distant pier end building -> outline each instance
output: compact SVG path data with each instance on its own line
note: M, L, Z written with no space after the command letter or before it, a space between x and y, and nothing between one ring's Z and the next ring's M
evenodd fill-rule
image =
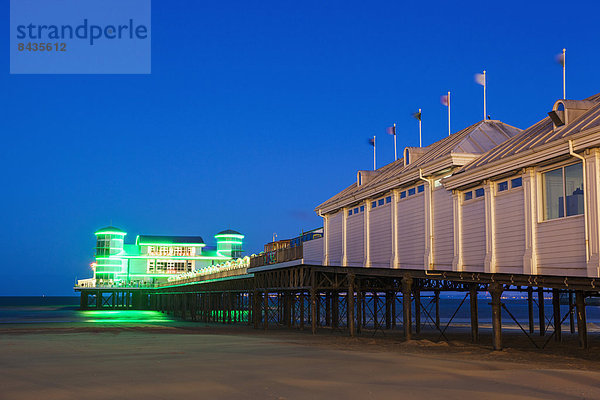
M107 285L142 286L166 282L169 277L194 271L241 257L244 235L234 230L225 230L215 235L216 246L212 247L207 246L201 236L170 236L138 235L132 244L125 244L126 232L118 228L110 226L95 231L96 241L96 260L92 265L94 273L93 278L78 281L78 286L94 287Z

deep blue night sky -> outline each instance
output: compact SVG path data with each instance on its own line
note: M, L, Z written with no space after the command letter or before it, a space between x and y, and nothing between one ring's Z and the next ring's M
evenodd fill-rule
M111 223L126 230L130 241L139 233L156 234L202 235L209 242L217 231L231 227L247 235L246 251L257 253L276 231L281 239L322 224L312 208L352 182L357 170L372 167L372 151L365 141L368 136L379 135L378 165L393 161L392 137L385 135L385 127L398 122L398 147L418 145L417 123L409 114L422 107L424 146L446 136L446 111L438 98L451 89L453 131L481 120L481 87L474 83L472 74L488 69L488 112L495 118L522 129L542 118L562 94L561 69L553 57L567 47L567 97L582 98L600 92L597 16L600 9L596 1L571 3L542 1L454 2L443 1L401 2L334 2L154 1L152 16L152 74L127 76L9 75L8 28L0 39L4 72L0 75L3 191L0 198L2 250L0 295L70 295L75 278L90 277L89 263L93 260L94 230ZM0 11L3 25L8 27L8 1Z

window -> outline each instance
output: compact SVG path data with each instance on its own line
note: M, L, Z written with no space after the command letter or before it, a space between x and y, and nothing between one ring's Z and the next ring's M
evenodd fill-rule
M359 208L357 206L355 209L354 207L353 213L356 214L359 212Z
M360 206L360 212L364 212L364 206Z
M418 193L420 193L424 191L424 185L419 185L417 188Z
M350 209L348 212L348 216L351 216L353 211Z
M385 198L385 200L386 204L391 202L391 196L389 196Z
M465 202L467 200L471 200L473 197L473 195L471 191L467 192L465 192L464 194L464 198Z
M379 206L384 205L384 200L383 198L378 200L378 204Z
M520 177L511 180L511 188L517 188L522 186L522 178Z
M572 165L556 169L543 174L544 217L547 220L569 216L583 214L583 176L582 163Z
M508 190L508 181L506 181L498 183L498 192L500 192Z
M476 198L483 197L485 192L483 188L479 188L475 190L475 196Z
M400 198L402 199L406 197L406 191L402 191L400 194Z
M373 208L376 208L377 204L376 200L375 202L374 200L371 204L372 209Z
M410 196L415 194L416 193L415 188L412 188L408 190L408 195Z

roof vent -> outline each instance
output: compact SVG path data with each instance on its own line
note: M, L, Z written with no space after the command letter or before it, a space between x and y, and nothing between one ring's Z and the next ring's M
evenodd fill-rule
M403 159L404 157L404 166L406 166L414 162L426 152L425 148L421 147L406 147L404 150Z
M362 170L357 172L357 186L362 186L366 184L372 180L378 173L377 171L372 171Z
M582 115L593 106L596 104L594 102L585 100L568 100L562 99L555 102L552 111L548 113L553 123L555 129L564 125L567 125Z

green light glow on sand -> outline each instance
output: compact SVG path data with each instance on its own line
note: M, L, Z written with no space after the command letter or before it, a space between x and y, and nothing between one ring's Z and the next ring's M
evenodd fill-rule
M85 311L80 311L84 318L84 322L88 323L103 324L126 324L161 323L172 322L173 320L164 314L157 311L125 310L87 310Z

